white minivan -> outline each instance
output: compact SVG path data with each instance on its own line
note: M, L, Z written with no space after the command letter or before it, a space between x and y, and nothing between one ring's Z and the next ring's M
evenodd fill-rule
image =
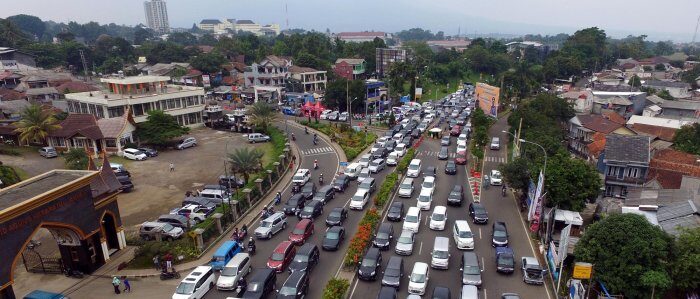
M435 238L433 249L431 252L431 267L439 269L448 269L450 253L449 252L449 239L445 237L439 237L439 236Z
M198 266L180 282L176 288L175 292L172 297L172 299L196 299L203 298L208 291L214 286L215 276L212 266Z
M429 228L432 230L444 230L446 225L447 218L446 213L447 210L445 206L437 206L433 209L433 213L430 217L430 223Z
M407 176L415 178L419 177L421 171L422 165L421 160L419 159L412 159L410 163L407 170Z
M453 238L455 242L458 249L465 250L474 250L474 239L473 234L469 226L468 221L464 220L458 220L454 222L453 229Z
M431 190L427 190L423 189L420 193L417 200L417 207L421 209L422 210L430 210L432 201L432 195Z
M415 262L409 278L408 293L411 294L423 295L426 293L429 276L429 269L427 264L420 262Z
M348 176L351 180L353 180L357 179L362 169L362 166L358 163L350 163L345 169L344 174Z
M350 209L361 210L363 210L366 204L368 203L369 199L369 191L365 189L359 189L351 199L349 206Z
M420 225L421 219L421 210L417 207L410 207L407 212L403 223L402 230L409 230L415 233L418 233Z

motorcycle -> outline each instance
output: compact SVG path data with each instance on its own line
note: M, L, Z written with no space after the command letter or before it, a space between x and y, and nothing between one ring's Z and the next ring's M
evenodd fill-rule
M317 139L314 139L313 142L314 145L317 145L318 142Z
M81 271L77 270L74 270L70 268L67 268L63 270L66 277L71 277L79 279L81 279L85 276L84 275Z
M505 186L501 189L502 193L502 197L505 197L506 195L506 188Z
M322 186L323 182L323 176L319 176L319 182Z
M254 255L256 250L256 245L253 244L249 242L247 246L247 250L250 255Z
M173 270L171 272L165 271L161 271L160 276L160 278L161 280L176 279L180 278L180 274L174 268L170 268Z

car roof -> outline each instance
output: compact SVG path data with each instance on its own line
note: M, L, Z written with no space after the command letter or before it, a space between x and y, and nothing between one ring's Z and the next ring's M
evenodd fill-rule
M270 275L271 275L274 270L269 268L256 268L252 275L251 274L250 282L255 281L260 281L264 280Z
M308 206L315 206L313 207L320 205L322 205L322 202L317 200L314 200L309 203L305 205Z
M333 189L333 186L329 185L325 185L323 186L317 190L319 191L317 192L326 192L330 189Z
M464 230L471 231L470 227L469 226L467 221L465 220L456 220L455 222L455 226L457 226L459 230Z
M331 213L334 212L342 212L344 209L344 207L335 207L337 208L333 208L331 211Z
M355 195L357 195L364 196L367 192L368 194L368 190L366 189L360 189L356 191Z
M333 226L328 229L328 231L339 232L340 230L344 230L344 227L340 226L336 226L338 225L334 226Z
M535 257L525 256L521 258L529 265L538 265L539 267L539 262Z
M456 191L457 188L460 192L461 191L463 190L461 185L455 185L454 187L453 185L452 191Z
M409 235L410 236L414 235L413 231L409 230L402 230L401 235L400 233L400 237L404 235L405 234Z
M414 178L407 177L405 178L404 178L403 182L406 183L412 183L414 180Z
M413 268L412 273L427 273L428 267L427 263L419 262L415 262Z
M435 177L433 176L427 176L424 178L424 182L427 181L433 181L433 182L435 181Z
M393 229L393 227L391 223L382 223L379 228L378 231L392 231Z
M418 214L420 213L420 209L417 207L413 206L409 208L407 214L412 214L412 213L417 215Z
M505 222L499 221L495 222L494 222L493 226L495 227L493 228L498 227L502 227L504 230L506 227L506 226Z
M297 254L301 253L305 254L309 253L317 247L315 244L310 243L306 243L297 249Z
M197 278L201 276L208 271L209 271L213 268L210 266L198 266L190 272L185 279L190 278Z
M301 193L298 193L294 194L288 199L291 200L293 199L298 201L299 200L303 198L303 195Z
M387 264L387 268L391 268L390 267L394 268L398 268L403 260L401 257L395 255L390 257L388 262Z
M379 256L381 254L378 248L374 247L371 247L367 252L365 255L365 257L371 258L375 258Z
M434 207L433 212L434 213L446 214L446 210L447 210L445 206L441 206L439 205Z
M307 275L306 271L296 271L292 272L284 283L283 286L290 286L295 287L299 284L303 277Z
M309 219L301 219L295 226L295 228L304 228L312 224L313 222Z
M293 246L293 243L290 241L282 241L282 242L278 244L275 248L273 252L276 253L284 253L287 249L289 247Z
M403 207L404 203L403 205L403 202L399 201L396 201L392 203L390 207Z
M419 195L419 196L430 195L431 195L431 194L430 190L426 189L422 189Z
M496 254L505 253L509 254L513 254L513 250L509 247L497 247L495 248Z
M297 174L305 174L310 172L310 170L308 169L298 169L296 173Z

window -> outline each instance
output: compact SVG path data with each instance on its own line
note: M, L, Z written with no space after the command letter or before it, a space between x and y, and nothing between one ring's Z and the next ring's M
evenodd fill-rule
M607 175L610 176L614 176L616 173L617 167L612 166L608 166Z
M117 147L116 140L117 139L108 138L110 139L105 139L105 141L106 147L110 147L115 148Z
M85 138L74 138L73 141L74 147L80 148L85 147L87 143Z
M630 177L637 178L639 177L639 173L640 169L638 168L630 168Z
M141 104L135 104L137 105L133 105L134 116L140 116L144 114L143 107L143 105Z
M55 146L65 147L65 139L61 137L51 137L52 144Z

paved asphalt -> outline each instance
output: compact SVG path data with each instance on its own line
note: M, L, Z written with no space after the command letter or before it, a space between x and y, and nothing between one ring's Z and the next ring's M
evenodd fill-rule
M519 260L520 256L534 256L533 249L527 239L527 233L519 215L518 207L512 197L502 197L500 188L496 186L483 190L481 200L489 214L489 223L485 225L477 225L469 221L470 226L475 236L475 251L480 260L483 271L482 276L481 298L500 298L501 293L512 292L519 293L523 299L533 298L538 299L550 298L544 286L534 286L523 283ZM398 298L406 298L407 293L408 278L415 262L424 262L430 264L430 254L436 235L450 238L450 257L448 270L430 269L428 288L425 297L430 296L435 286L448 287L451 291L452 298L457 298L461 289L461 274L459 270L461 255L453 240L451 228L455 220L470 220L468 213L468 205L472 200L467 181L467 168L460 166L456 175L448 175L444 173L445 161L436 159L440 148L439 140L426 138L417 151L417 157L423 161L423 167L436 165L438 174L436 189L430 211L422 212L423 217L412 255L403 257L405 273L400 285ZM516 255L516 271L510 275L504 275L496 272L495 261L495 251L491 244L491 224L495 221L504 221L509 231L509 242ZM376 281L371 282L358 280L351 287L351 298L374 299L381 288L381 274ZM436 205L446 205L448 222L444 231L434 231L429 229L429 214ZM486 150L487 161L484 166L484 174L495 168L504 161L507 151L504 146L500 151ZM461 207L447 206L447 198L451 189L455 184L461 184L465 191L465 201ZM402 222L393 223L395 238L392 242L390 250L382 251L383 261L382 270L386 265L390 256L394 255L395 241L402 229ZM505 133L501 133L507 126L504 118L491 127L491 136L500 136L502 140L507 140ZM404 201L406 206L415 206L421 180L419 180L413 197L409 199L396 197L392 200ZM450 160L456 147L456 138L453 137L450 149Z
M314 222L315 232L309 241L318 246L321 253L319 264L315 266L311 272L311 282L307 298L321 298L323 289L330 278L334 277L341 266L343 257L349 243L351 236L355 234L359 222L363 214L370 208L371 204L367 204L364 211L348 210L348 217L345 221L346 237L338 251L333 252L321 250L321 244L326 228L325 219L333 208L343 206L348 209L349 200L355 192L358 185L356 181L351 181L348 189L343 193L336 193L336 197L325 206L323 216L317 218ZM319 173L324 173L324 184L331 183L334 174L338 171L339 159L329 144L319 138L318 145L314 146L312 140L312 133L306 135L302 129L289 125L289 131L295 133L297 145L302 154L301 168L311 169L312 179L318 186L318 179ZM288 227L275 235L269 240L256 240L256 252L253 258L253 268L265 268L267 260L276 246L281 242L287 240L288 236L298 221L295 216L287 216ZM235 297L235 292L220 291L213 289L205 296L210 299L218 298ZM274 209L280 211L285 201L292 195L290 184L282 191L282 203ZM383 181L385 176L394 168L389 167L377 174L371 175L378 180L377 187ZM289 272L284 272L277 275L277 290L281 287L288 276ZM319 170L313 170L313 162L317 158L319 165ZM251 233L258 227L257 223L248 229ZM284 130L284 124L280 128Z

